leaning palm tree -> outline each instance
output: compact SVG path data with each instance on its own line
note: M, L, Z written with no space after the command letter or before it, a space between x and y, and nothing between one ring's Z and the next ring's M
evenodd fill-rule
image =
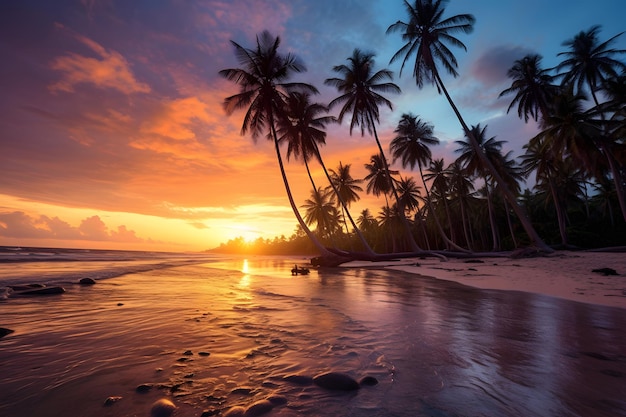
M554 84L554 76L550 75L547 70L541 68L541 56L536 54L530 54L520 59L515 61L513 67L509 69L508 76L513 80L511 86L500 93L499 98L505 95L516 94L507 110L507 114L517 103L519 119L523 117L527 123L531 116L535 121L539 121L543 116L548 114L549 104L552 100L553 96L558 93L559 87Z
M564 42L563 45L569 47L568 51L557 54L566 58L557 67L558 72L564 70L562 82L567 85L573 85L575 93L583 90L585 86L588 87L596 107L600 107L597 93L609 79L614 78L626 70L626 64L616 59L617 55L626 53L625 49L616 49L611 46L614 42L624 31L603 42L599 42L597 34L601 27L597 25L592 27L587 31L582 31L573 38ZM613 151L614 143L611 139L608 128L604 125L602 134L595 138L598 147L604 156L609 166L615 185L624 220L626 221L626 193L623 176L620 170ZM600 111L600 116L604 122L604 113Z
M288 160L292 154L296 158L302 157L314 191L318 189L311 174L308 162L311 158L316 159L322 168L330 186L337 196L337 200L351 222L365 249L370 255L375 254L357 227L347 208L347 204L342 195L338 195L338 191L334 186L332 179L324 163L318 147L325 144L326 133L324 129L327 124L337 120L332 116L323 115L328 112L328 108L322 104L310 102L310 93L298 91L290 91L286 101L285 117L279 118L277 133L279 137L279 143L288 142L287 154Z
M475 18L469 14L462 14L443 19L445 9L443 0L416 0L413 5L406 0L403 1L409 18L408 22L399 21L389 26L387 33L400 32L405 43L393 56L389 62L393 62L403 57L400 73L411 56L415 55L415 62L413 68L413 75L419 88L423 87L425 83L431 83L435 85L440 93L444 94L466 134L482 159L498 183L502 183L502 179L486 156L480 152L476 140L472 135L470 129L454 103L441 78L438 68L438 62L454 77L458 76L457 68L458 64L456 59L446 43L466 49L465 45L453 35L459 32L468 33L472 31ZM515 199L515 195L502 184L502 191L520 219L532 243L542 250L548 252L552 251L543 241L536 231L522 208Z
M227 97L224 101L224 109L229 115L240 109L246 110L241 131L242 136L250 130L254 142L261 135L266 133L268 139L273 140L281 174L289 202L299 224L323 256L332 256L331 252L323 246L307 226L299 212L292 195L283 164L276 129L277 121L284 116L284 103L289 90L296 89L301 91L318 92L313 86L303 83L291 83L287 82L292 74L305 71L305 67L296 56L290 54L284 55L279 53L280 37L273 37L269 32L265 31L256 37L256 48L246 48L231 40L235 50L235 54L242 68L233 68L221 70L219 74L240 86L240 93Z
M325 80L325 84L335 87L341 95L328 103L331 108L337 105L343 104L338 117L340 124L348 113L352 114L350 125L350 135L354 128L359 125L362 137L366 131L374 136L386 172L390 171L377 133L376 126L379 121L379 106L386 106L390 109L394 108L391 102L380 93L400 93L400 88L392 82L393 74L390 70L385 69L374 72L374 54L355 49L352 56L348 58L349 65L344 64L333 67L333 71L341 75L341 77L329 78ZM419 248L410 233L408 222L402 213L399 214L410 237L412 249L418 252ZM390 190L397 202L399 197L392 182Z

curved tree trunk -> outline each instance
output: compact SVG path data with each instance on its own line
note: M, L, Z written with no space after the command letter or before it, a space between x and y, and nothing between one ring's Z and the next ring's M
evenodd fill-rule
M538 234L534 228L524 209L520 205L517 201L514 195L504 181L491 162L478 146L478 142L465 122L457 107L452 100L438 73L435 70L434 74L436 78L438 88L443 91L447 99L470 142L474 148L477 154L495 180L501 187L504 197L508 200L520 221L531 241L537 248L545 252L554 252L554 250L548 246Z
M332 257L336 256L325 247L310 230L301 216L294 201L287 178L282 159L273 120L270 120L270 126L280 170L283 181L290 205L298 222L309 238L318 249L321 255Z

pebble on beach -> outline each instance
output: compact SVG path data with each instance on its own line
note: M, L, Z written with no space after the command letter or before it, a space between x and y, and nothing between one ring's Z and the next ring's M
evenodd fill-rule
M342 373L334 372L329 372L317 376L313 378L313 382L317 385L323 388L331 390L348 391L356 390L360 387L358 382L348 375Z
M103 406L110 406L116 403L122 399L122 397L120 396L111 396L105 399Z
M92 285L96 284L96 281L94 279L86 277L79 280L79 284L84 285Z
M167 417L171 416L174 411L175 411L176 407L173 402L167 399L163 398L153 403L150 413L150 417Z

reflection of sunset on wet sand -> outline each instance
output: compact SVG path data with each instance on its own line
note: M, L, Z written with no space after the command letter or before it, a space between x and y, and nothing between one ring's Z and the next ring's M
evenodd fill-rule
M222 416L228 411L264 403L269 409L267 416L297 415L314 417L322 409L329 415L385 415L410 416L456 415L551 416L555 413L576 416L615 416L626 411L621 404L626 366L620 354L626 349L624 309L575 302L528 293L474 289L453 283L381 268L341 268L313 271L310 276L293 278L289 271L297 259L263 258L216 258L212 262L144 272L101 281L90 287L68 286L66 294L44 299L12 297L0 303L3 323L15 331L0 340L4 359L0 365L0 414L7 415L54 416L70 407L92 416L145 415L158 398L168 398L177 406L175 417L196 417L207 411ZM359 381L368 376L378 383L349 391L330 391L312 382L313 377L329 372L341 373ZM122 397L110 405L102 405L109 397Z

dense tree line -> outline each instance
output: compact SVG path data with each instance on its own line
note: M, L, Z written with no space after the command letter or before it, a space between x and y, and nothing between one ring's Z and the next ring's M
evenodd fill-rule
M493 251L531 246L543 252L555 247L583 247L625 245L626 217L625 183L626 155L625 105L626 65L617 58L626 52L612 47L619 34L601 42L597 25L563 42L562 62L554 68L542 69L540 55L532 54L515 61L508 73L512 85L500 94L511 99L509 111L516 108L520 118L538 123L540 132L529 140L520 159L502 151L505 142L489 136L488 126L468 125L443 82L441 71L458 77L457 61L449 46L467 49L457 35L471 32L476 19L468 13L445 18L445 1L421 0L405 3L407 19L390 25L387 34L400 33L403 44L389 62L401 62L400 77L406 65L411 66L418 90L431 83L446 98L460 124L465 139L456 142L458 158L450 162L432 158L430 147L439 143L432 125L411 112L400 117L388 150L384 148L377 131L381 107L394 107L387 95L401 93L389 69L375 69L374 54L355 49L345 63L332 67L335 76L324 81L339 93L328 105L312 101L318 89L308 83L290 82L291 75L306 69L295 55L279 53L280 38L263 31L257 38L255 48L246 48L232 41L241 67L222 70L220 74L240 86L240 92L225 99L224 107L228 115L239 109L245 111L241 134L263 136L272 141L291 208L300 228L285 244L299 242L305 235L321 255L349 253L375 258L378 254L443 250L460 252ZM364 179L354 179L350 173L351 165L340 163L336 169L327 169L319 149L326 141L325 125L349 119L350 131L373 137L379 151L364 165L368 173ZM299 206L293 199L280 148L287 146L286 156L303 162L311 182L311 197ZM366 192L384 198L385 204L376 214L366 208L354 219L349 206L359 199L364 187ZM316 182L309 167L311 161L320 164L325 174L323 183ZM389 167L398 162L417 176L403 176ZM522 190L522 183L532 175L536 184L532 190ZM337 117L328 113L338 108Z

